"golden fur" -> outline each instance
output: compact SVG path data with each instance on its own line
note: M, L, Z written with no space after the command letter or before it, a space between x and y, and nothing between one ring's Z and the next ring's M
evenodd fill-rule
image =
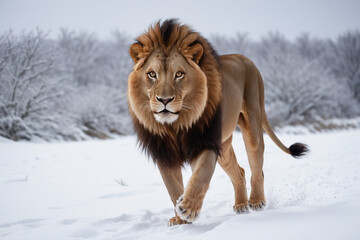
M157 23L144 34L137 38L137 42L130 47L130 54L134 62L134 67L129 76L128 87L129 109L140 144L158 166L162 177L176 210L176 216L169 221L169 225L183 224L194 221L199 213L217 161L231 179L235 190L235 212L240 213L246 212L251 208L259 211L265 206L264 183L264 176L262 171L264 146L262 132L264 128L273 141L284 151L296 157L308 151L305 145L297 143L288 148L281 143L269 126L264 109L264 92L262 78L255 65L246 57L239 55L218 56L207 41L200 34L193 31L187 26L178 24L175 20L168 20L162 23ZM232 146L232 133L238 124L241 128L252 174L250 199L247 196L244 171L237 163ZM185 190L183 186L181 166L186 162L190 163L193 173Z
M178 57L191 73L186 73L186 75L193 75L195 80L186 82L193 85L192 90L186 97L181 95L183 92L177 90L176 102L172 104L179 105L192 106L188 108L183 108L178 120L171 126L177 131L189 128L202 117L200 125L206 123L214 114L221 99L221 77L218 70L218 65L205 39L184 25L174 25L172 30L166 42L164 42L163 35L159 22L145 34L140 36L137 40L138 42L133 44L130 49L130 54L135 63L134 68L135 71L131 72L129 78L129 88L128 92L130 107L130 113L135 115L140 122L150 131L156 134L162 135L167 134L168 127L156 121L152 113L152 109L143 103L150 100L151 104L156 104L155 93L153 88L148 95L146 83L143 81L148 66L144 66L148 58L157 59L170 55ZM199 48L202 50L202 65L207 67L201 69L193 58L198 54ZM166 66L160 66L161 69ZM193 45L196 40L197 44Z

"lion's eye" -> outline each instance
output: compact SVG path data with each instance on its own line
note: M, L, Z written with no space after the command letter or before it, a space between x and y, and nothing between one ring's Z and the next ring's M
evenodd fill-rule
M157 79L156 78L156 73L153 71L151 71L147 73L148 77L153 80Z
M184 73L180 71L178 71L177 73L176 71L175 78L176 79L180 79L184 77Z

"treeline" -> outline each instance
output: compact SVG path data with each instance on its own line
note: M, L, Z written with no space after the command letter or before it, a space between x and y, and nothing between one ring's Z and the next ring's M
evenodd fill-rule
M33 140L37 138L48 140L79 140L93 137L106 139L114 135L132 134L133 131L128 113L126 95L127 77L133 65L127 51L133 39L117 31L109 40L99 40L95 35L84 32L76 32L61 30L58 38L52 40L41 30L16 35L10 31L0 35L0 136L15 140ZM244 33L232 38L214 35L209 40L219 54L240 53L247 56L257 64L265 81L266 105L268 116L273 126L302 125L310 125L324 127L321 123L334 118L352 118L360 115L360 34L358 30L341 35L334 41L327 39L314 39L305 34L293 41L288 40L278 33L269 34L260 41L251 41Z
M303 34L293 41L289 41L279 33L270 33L260 41L256 42L250 40L242 33L233 38L224 38L216 35L211 39L213 44L220 53L228 53L239 52L253 60L259 68L265 83L265 99L267 115L272 125L276 127L283 127L289 125L304 125L318 131L322 128L341 127L338 121L328 121L335 118L339 119L358 117L360 113L360 31L353 31L340 35L336 40L311 38L308 34ZM324 125L326 121L328 126Z
M107 138L112 134L122 135L132 133L132 129L128 114L126 98L127 77L132 64L128 56L129 39L120 33L114 33L112 38L107 41L101 41L93 35L86 32L77 33L65 30L61 31L59 37L55 40L51 39L43 32L39 30L19 35L9 32L0 36L0 135L14 140L39 138L49 140L55 139L76 140L85 139L89 137Z

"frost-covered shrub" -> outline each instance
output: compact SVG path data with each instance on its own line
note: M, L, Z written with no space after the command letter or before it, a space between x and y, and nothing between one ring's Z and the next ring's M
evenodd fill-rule
M72 118L76 127L91 136L102 138L106 138L112 134L120 134L120 135L132 133L132 126L128 114L127 105L122 104L127 101L125 92L121 92L116 89L104 86L95 86L93 87L83 87L79 92L83 94L75 93L71 99L72 104L69 110L72 114Z
M29 140L31 139L31 135L26 125L20 117L16 116L7 115L3 117L0 117L0 136L2 136L13 140L24 139Z

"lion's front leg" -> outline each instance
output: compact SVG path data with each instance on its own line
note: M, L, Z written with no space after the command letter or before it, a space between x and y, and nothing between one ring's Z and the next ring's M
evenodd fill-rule
M159 170L164 182L175 208L177 200L182 195L184 191L182 174L180 165L179 167L170 168L168 167L164 167L159 164L158 165ZM172 226L176 225L187 224L188 222L181 219L179 217L175 211L175 217L171 218L168 222L168 226Z
M204 198L209 186L216 164L216 160L217 156L214 152L209 150L203 151L198 158L192 161L191 166L193 174L190 179L183 195L177 200L176 209L177 214L181 219L189 222L193 222L198 216L203 203Z

